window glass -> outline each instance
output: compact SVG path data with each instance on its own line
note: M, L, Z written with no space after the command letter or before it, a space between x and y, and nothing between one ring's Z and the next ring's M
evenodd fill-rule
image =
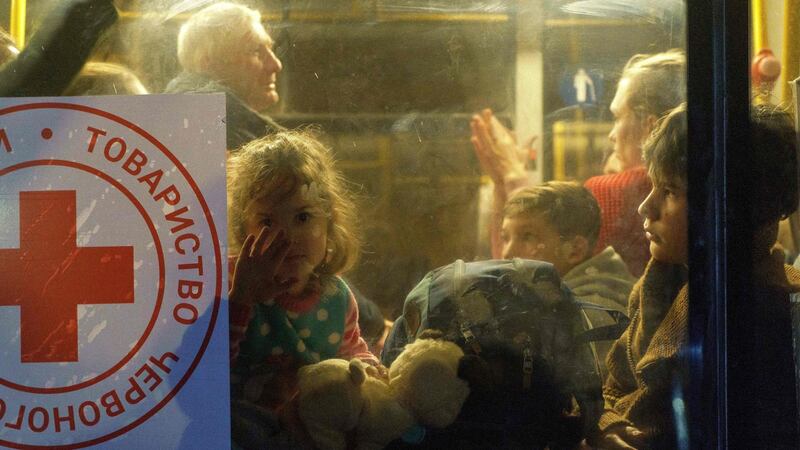
M286 261L274 277L287 285L281 291L300 297L315 280L340 274L358 299L360 334L385 367L427 326L440 299L428 298L417 314L406 300L435 279L425 275L450 263L520 258L551 263L543 269L563 281L569 293L551 295L594 305L573 313L575 322L556 322L571 339L592 328L607 331L561 363L541 341L532 360L523 358L529 348L514 343L524 373L541 362L557 381L581 386L564 394L568 401L545 414L565 428L553 435L481 436L499 447L532 438L537 444L586 439L592 444L667 442L683 449L687 436L676 358L686 324L688 254L686 138L685 13L683 1L464 0L445 2L422 0L251 0L239 2L258 18L225 23L222 10L201 20L196 15L221 1L115 0L119 18L99 37L77 78L56 66L50 69L64 78L58 92L22 90L23 95L126 95L223 92L227 93L227 146L234 179L257 163L241 156L248 142L289 129L311 127L315 137L329 148L344 179L341 188L354 198L351 222L361 235L358 263L338 255L333 235L331 225L322 240L314 224L338 221L343 213L324 209L339 202L322 186L322 209L302 204L322 169L308 170L302 190L273 198L265 195L256 210L229 198L229 214L235 210L232 255L265 226L306 232L290 234L295 249L311 241L303 255L284 250ZM55 0L0 1L0 25L10 32L8 43L0 43L0 57L10 60L48 24L46 17L63 3ZM445 325L459 324L452 338L469 351L470 333L478 339L492 326L503 336L500 308L463 326L464 302L454 302ZM496 380L468 379L473 394L465 409L481 403L477 393L515 392L503 370ZM759 103L787 100L787 83L771 85L772 59L765 55ZM788 261L798 255L793 214L781 225ZM659 371L632 370L649 360L658 362ZM282 405L287 399L276 395L268 406ZM468 265L466 270L486 270L486 265ZM340 356L335 338L330 356ZM569 428L574 415L581 431ZM547 298L539 285L534 298ZM480 297L493 306L497 296Z

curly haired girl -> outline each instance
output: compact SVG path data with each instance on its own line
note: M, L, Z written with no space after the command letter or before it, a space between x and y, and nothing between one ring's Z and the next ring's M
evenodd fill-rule
M384 370L361 337L358 325L358 309L353 293L338 275L354 265L360 244L355 229L355 209L328 149L307 132L290 131L275 134L248 143L228 161L229 239L238 256L232 258L230 301L232 379L236 398L238 386L244 399L277 410L292 397L296 389L296 371L300 366L335 357L349 359L357 358L377 368L372 374L380 373Z

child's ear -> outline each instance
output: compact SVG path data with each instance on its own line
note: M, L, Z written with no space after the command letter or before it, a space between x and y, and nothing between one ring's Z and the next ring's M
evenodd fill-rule
M576 265L582 262L590 256L592 250L589 246L589 241L583 236L578 235L569 239L562 243L561 248L563 257L571 264Z
M352 359L349 364L349 374L351 382L356 386L363 384L367 377L366 371L364 366L362 362L357 359Z

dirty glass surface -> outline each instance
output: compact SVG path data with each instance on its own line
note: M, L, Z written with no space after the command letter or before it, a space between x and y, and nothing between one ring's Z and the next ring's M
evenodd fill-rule
M314 127L320 140L330 147L354 197L362 243L359 262L342 276L372 307L361 306L361 331L374 352L379 354L393 321L403 314L404 299L429 271L453 262L519 257L550 262L575 298L617 312L595 311L581 315L584 328L613 324L629 313L637 363L650 350L657 359L676 337L659 332L659 325L683 300L687 252L685 165L672 172L641 156L643 146L662 118L685 99L684 65L685 13L682 1L630 0L615 3L597 0L438 1L428 0L251 0L239 2L257 11L268 34L267 51L257 46L261 66L273 64L267 71L268 101L251 103L240 84L254 77L246 61L239 69L230 64L220 84L233 90L248 108L285 128ZM183 70L177 56L178 32L194 13L215 2L204 0L114 0L119 17L98 39L87 60L124 66L131 72L107 85L67 83L62 95L140 95L170 92ZM617 405L643 381L628 368L618 368L598 438L631 442L665 433L679 446L686 445L686 417L669 371L655 375L662 392L638 412ZM60 2L54 0L0 1L0 23L15 41L0 47L11 58L31 41L46 17ZM649 299L635 294L636 307L629 309L628 295L653 253L659 253L669 283L656 311L638 312ZM524 198L505 212L502 205L518 190L552 182L575 182L564 189L584 199L558 198L546 206L528 210ZM592 343L591 351L601 376L610 374L605 360L614 340ZM640 79L667 66L667 75L645 82ZM630 352L624 339L616 345L618 359ZM787 257L796 256L796 247L787 248ZM615 363L628 367L627 359Z

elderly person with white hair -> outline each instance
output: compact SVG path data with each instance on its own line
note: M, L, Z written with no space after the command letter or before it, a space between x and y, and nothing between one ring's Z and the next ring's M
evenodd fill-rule
M226 94L227 119L227 149L233 150L254 139L283 128L270 118L258 112L279 101L279 96L276 90L276 78L283 65L273 51L274 42L262 24L260 12L238 4L223 2L210 5L195 13L183 24L178 35L177 52L183 71L167 85L165 93L203 93L222 92Z

